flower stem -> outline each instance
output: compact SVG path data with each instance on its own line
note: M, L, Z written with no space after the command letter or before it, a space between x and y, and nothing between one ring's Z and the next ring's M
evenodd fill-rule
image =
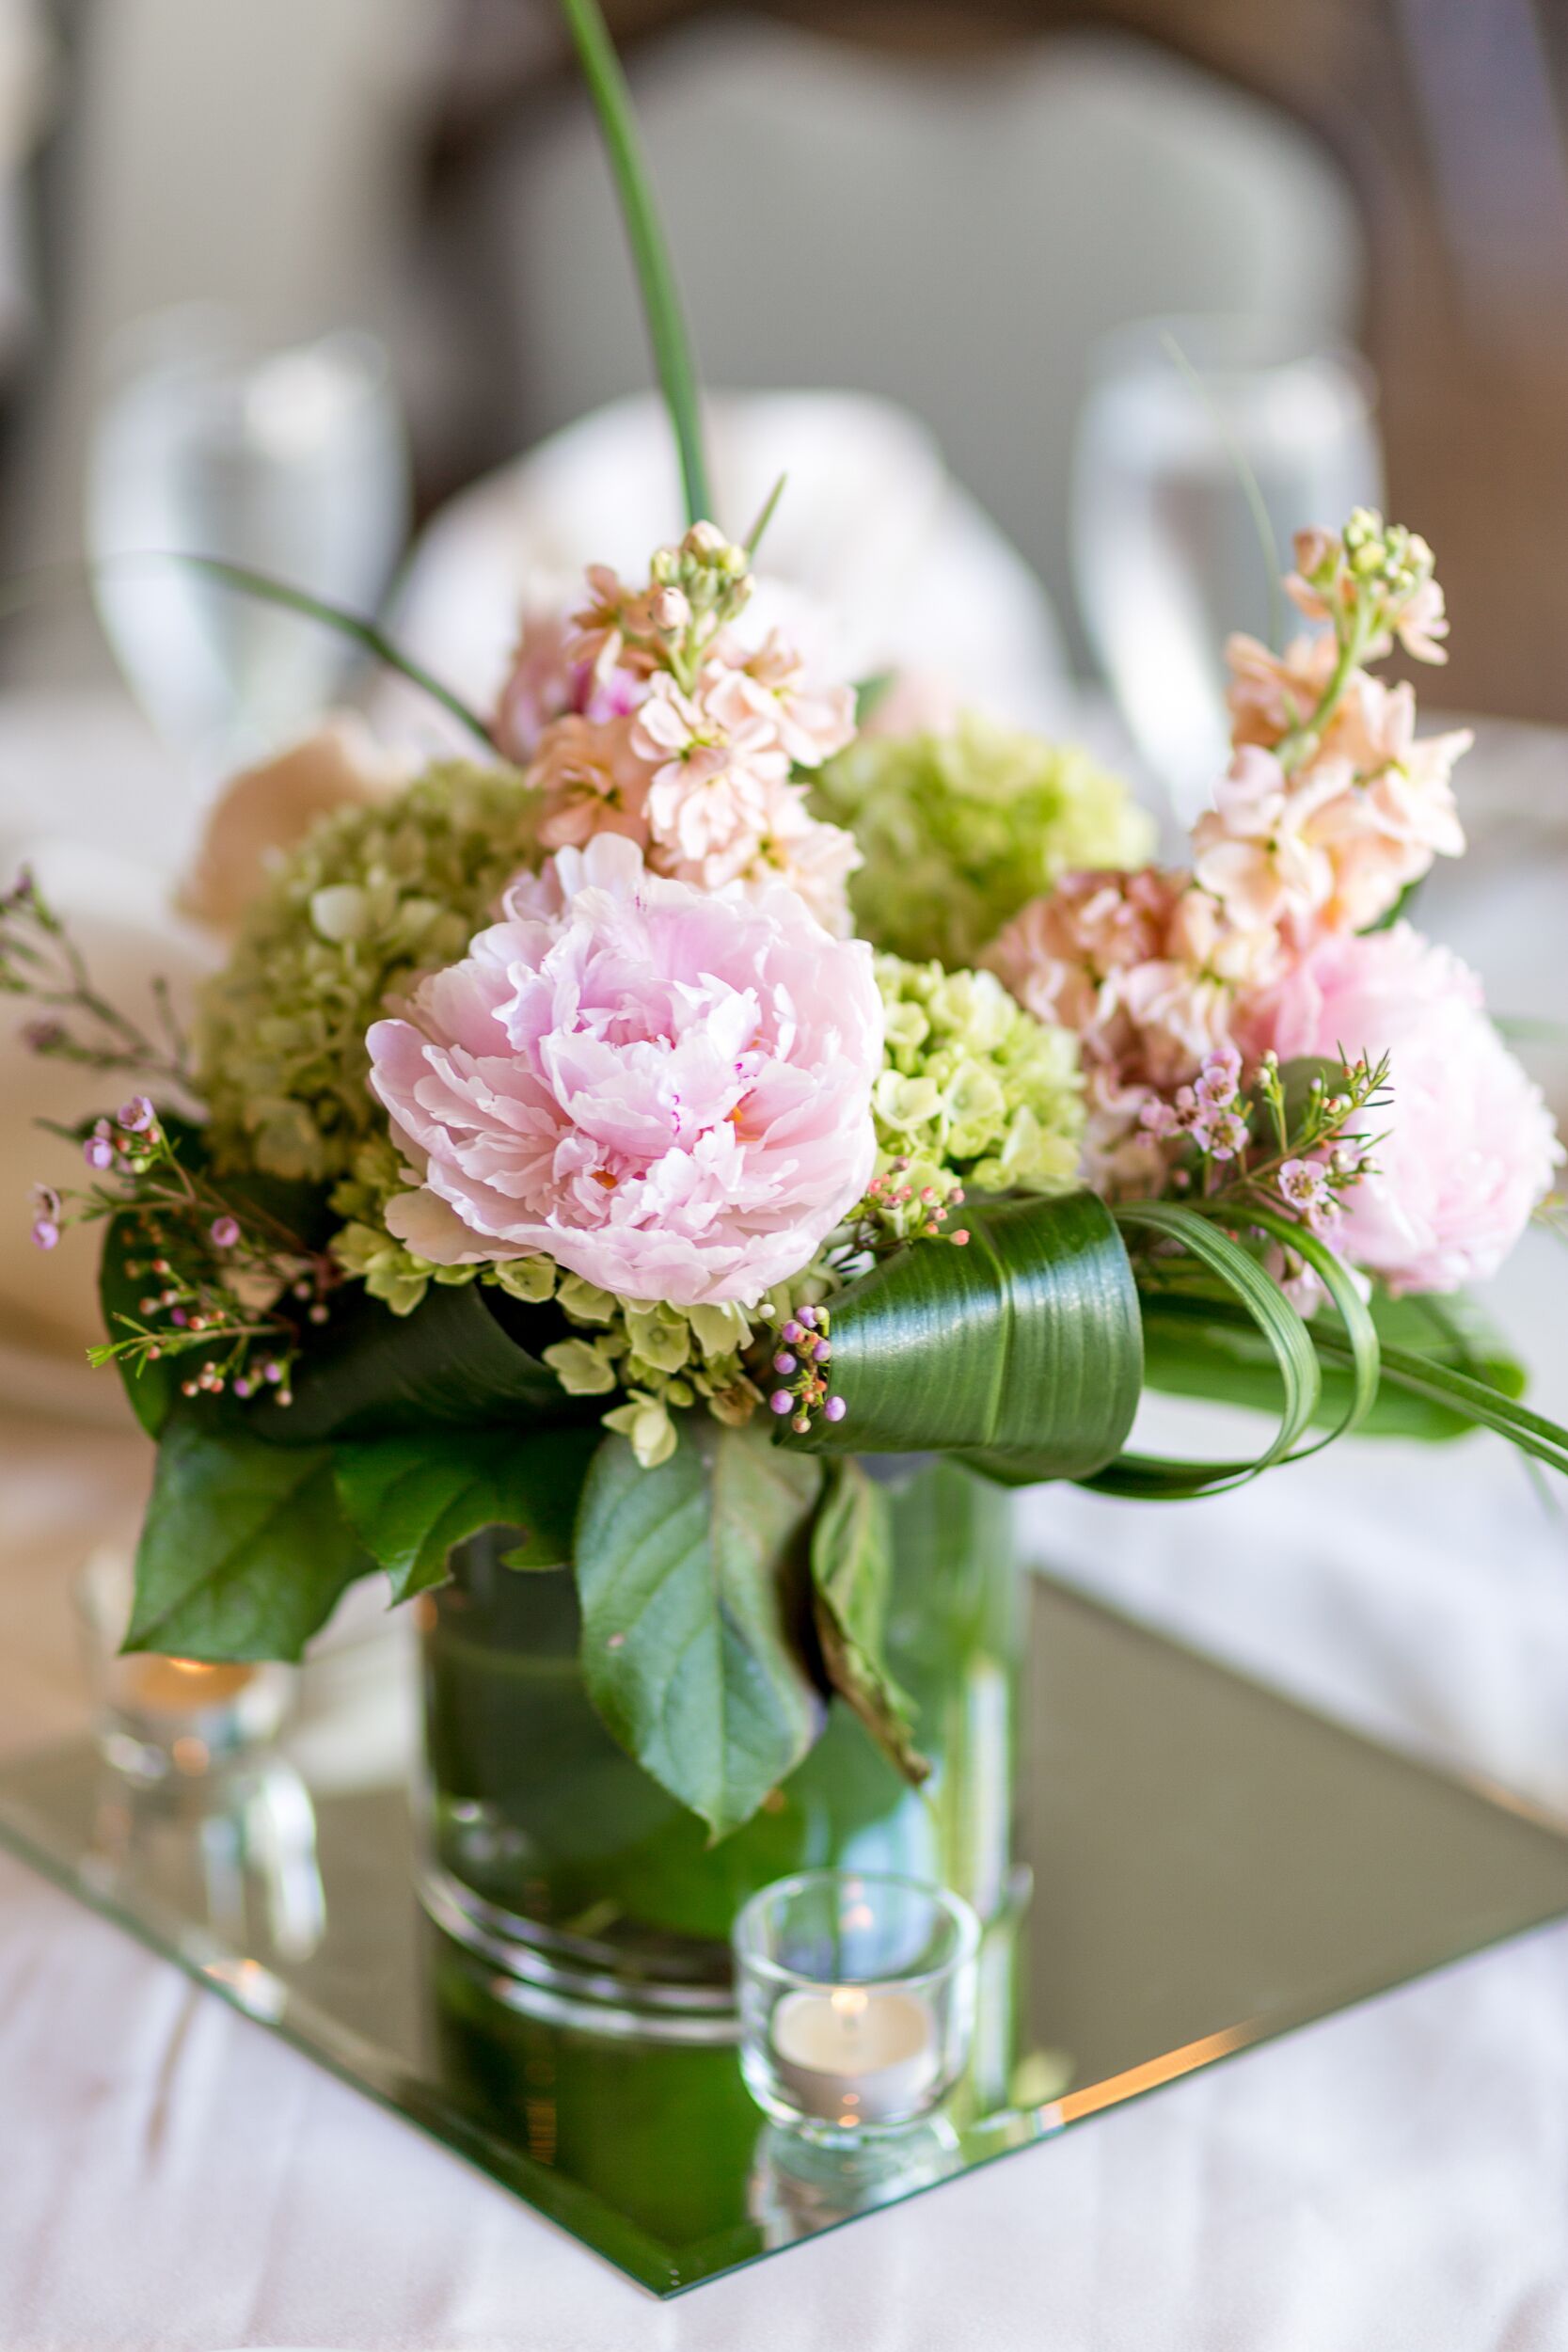
M562 11L577 50L606 146L642 297L650 343L677 445L689 523L714 518L702 439L698 386L689 333L638 134L629 88L596 0L561 0Z

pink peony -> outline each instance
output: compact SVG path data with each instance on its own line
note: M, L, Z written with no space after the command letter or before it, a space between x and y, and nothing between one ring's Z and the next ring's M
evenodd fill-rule
M1243 1041L1254 1055L1272 1047L1281 1058L1390 1056L1390 1105L1369 1113L1369 1135L1379 1134L1369 1170L1343 1195L1346 1213L1335 1245L1349 1261L1385 1278L1392 1291L1447 1291L1494 1273L1515 1244L1563 1155L1546 1104L1486 1017L1480 980L1455 957L1402 923L1383 933L1326 936L1285 980L1259 1002Z
M748 1304L802 1266L866 1188L875 1162L870 1089L881 1064L882 1014L868 946L830 939L790 890L712 893L647 873L636 844L605 833L513 886L502 921L476 937L465 961L422 981L402 1017L371 1028L372 1084L420 1183L389 1203L388 1228L420 1256L437 1263L473 1263L542 1252L598 1287L639 1301Z

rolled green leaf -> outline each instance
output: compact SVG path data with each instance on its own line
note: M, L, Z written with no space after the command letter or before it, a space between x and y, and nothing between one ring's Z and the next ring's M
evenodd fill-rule
M845 1290L831 1307L832 1386L848 1409L837 1424L819 1417L808 1436L784 1435L785 1447L829 1453L950 1451L987 1474L1012 1485L1089 1474L1116 1456L1132 1423L1141 1385L1142 1347L1138 1300L1127 1254L1107 1205L1086 1191L1056 1200L1024 1195L970 1199L962 1212L969 1243L919 1240L888 1256Z
M801 1641L800 1543L821 1483L818 1465L776 1449L761 1431L707 1424L682 1430L673 1454L653 1470L642 1470L624 1438L606 1438L590 1468L577 1532L577 1569L583 1613L582 1658L588 1693L611 1734L672 1796L707 1821L715 1841L741 1826L811 1747L825 1712Z
M360 1541L388 1576L395 1603L447 1581L451 1549L467 1537L493 1525L515 1530L517 1540L505 1556L506 1565L532 1569L561 1568L571 1561L575 1519L588 1464L600 1439L596 1430L573 1428L524 1434L507 1428L431 1428L422 1433L342 1444L335 1448L335 1471L340 1503Z

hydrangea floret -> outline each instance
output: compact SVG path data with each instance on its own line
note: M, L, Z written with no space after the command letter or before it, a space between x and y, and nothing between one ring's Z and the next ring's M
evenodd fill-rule
M879 947L917 961L934 958L954 970L973 964L987 943L1023 905L1073 868L1138 866L1153 848L1153 826L1121 784L1087 755L968 712L951 732L897 737L864 736L820 770L812 801L818 813L853 833L862 862L849 882L856 928Z

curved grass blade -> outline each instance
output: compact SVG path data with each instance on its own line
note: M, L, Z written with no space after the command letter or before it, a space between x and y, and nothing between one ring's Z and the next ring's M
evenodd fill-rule
M176 551L107 558L93 566L95 573L131 564L173 563L200 572L238 593L248 595L338 631L428 695L459 722L494 755L495 746L488 726L454 692L405 654L373 623L263 573L223 558Z
M653 355L677 443L689 524L712 517L712 501L703 445L697 375L678 286L658 217L625 74L596 0L561 0L562 12L575 44L604 138L642 297Z
M1415 1395L1461 1413L1478 1426L1488 1428L1508 1438L1518 1448L1568 1476L1568 1429L1536 1413L1469 1375L1399 1349L1383 1348L1382 1378ZM1324 1334L1319 1343L1324 1355L1343 1360L1347 1344L1336 1335Z
M1382 1351L1379 1334L1370 1309L1348 1267L1321 1238L1287 1217L1259 1204L1246 1207L1246 1221L1300 1256L1320 1279L1338 1312L1344 1330L1352 1375L1351 1395L1344 1413L1304 1453L1315 1452L1362 1424L1373 1407L1379 1391Z
M1112 1213L1121 1229L1147 1232L1180 1244L1223 1281L1252 1319L1273 1353L1284 1393L1279 1423L1272 1443L1255 1458L1187 1464L1166 1457L1125 1454L1082 1483L1099 1491L1137 1499L1174 1500L1208 1493L1245 1482L1291 1456L1314 1417L1321 1393L1321 1373L1312 1340L1301 1317L1247 1251L1197 1209L1169 1201L1118 1203Z

